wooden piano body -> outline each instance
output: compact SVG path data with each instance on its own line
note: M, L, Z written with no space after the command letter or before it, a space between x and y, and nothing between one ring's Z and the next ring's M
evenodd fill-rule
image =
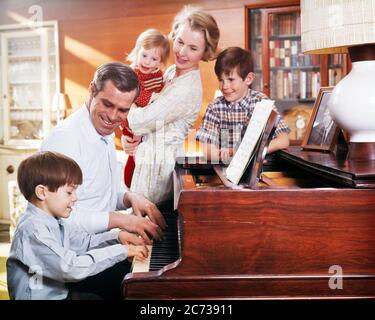
M180 259L158 271L127 274L123 284L124 299L275 299L375 297L375 174L375 162L359 163L350 163L336 155L305 151L300 151L300 147L293 147L286 151L282 151L270 172L263 172L263 179L252 189L231 185L229 181L219 179L220 168L205 164L188 164L176 166L174 181L175 196L174 201L178 214Z

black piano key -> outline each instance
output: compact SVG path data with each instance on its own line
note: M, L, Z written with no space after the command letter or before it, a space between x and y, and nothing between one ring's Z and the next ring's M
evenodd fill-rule
M156 271L161 269L166 265L171 263L177 260L180 255L179 251L178 236L177 232L178 232L177 224L178 216L176 213L162 213L165 219L168 226L168 229L164 231L165 239L164 241L154 241L151 255L150 264L150 271Z

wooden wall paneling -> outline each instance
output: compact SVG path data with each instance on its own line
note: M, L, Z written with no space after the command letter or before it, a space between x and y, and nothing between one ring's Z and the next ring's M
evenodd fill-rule
M120 61L125 62L126 54L130 52L139 33L153 26L150 22L150 17L145 17L142 20L138 17L110 19L96 21L86 21L83 27L79 21L60 22L60 46L62 86L62 91L66 92L70 97L73 106L78 106L85 100L87 93L87 88L97 66L108 61ZM170 28L169 22L173 16L169 15L159 16L160 20L157 28L161 31L167 33ZM77 92L74 87L68 85L73 82L84 89ZM72 44L77 46L70 47Z
M28 11L31 6L36 5L40 6L43 10L44 19L67 20L76 20L83 21L88 20L109 19L122 17L141 16L146 16L150 14L156 15L165 14L169 14L173 15L185 5L189 4L209 10L228 9L242 7L250 2L247 0L233 0L229 1L223 0L143 0L113 0L109 1L103 0L40 0L36 2L35 0L2 0L0 3L0 23L2 24L14 22L8 14L9 10L24 17L28 17L32 15Z
M57 20L59 27L61 91L67 94L72 108L77 108L87 99L87 89L96 67L102 63L110 61L124 61L126 52L131 50L139 33L150 27L154 27L165 33L169 32L175 15L184 5L189 4L199 6L211 13L217 21L221 32L219 47L223 49L229 46L245 46L244 37L245 30L244 9L248 1L242 0L233 0L229 2L224 0L211 1L201 0L140 0L136 1L124 0L113 0L109 1L97 0L41 0L37 3L33 0L2 0L0 4L0 24L13 24L19 22L15 17L29 19L32 15L28 9L33 5L38 5L42 8L43 20ZM198 127L208 104L213 98L217 85L217 80L213 70L214 62L205 63L201 62L201 69L203 88L203 97L202 108L194 128Z

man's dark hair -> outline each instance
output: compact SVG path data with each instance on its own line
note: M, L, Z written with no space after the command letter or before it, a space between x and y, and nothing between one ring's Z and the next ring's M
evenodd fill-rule
M97 69L94 75L93 81L96 90L95 95L99 92L103 90L105 82L110 79L114 85L119 91L124 92L130 92L136 89L136 95L135 99L138 97L140 88L139 87L139 81L137 76L130 66L119 62L113 62L100 65Z

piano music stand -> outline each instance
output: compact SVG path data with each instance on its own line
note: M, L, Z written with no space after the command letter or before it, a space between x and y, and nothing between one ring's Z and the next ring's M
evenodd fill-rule
M259 181L263 166L263 162L265 158L269 144L272 139L273 134L276 128L276 124L279 118L279 116L276 111L272 110L264 129L255 147L252 156L251 154L250 160L241 178L239 185L234 184L226 178L225 167L221 164L213 165L213 168L220 179L225 186L230 188L237 189L247 188L256 189Z
M250 188L255 189L260 179L261 171L262 173L263 162L267 153L268 147L274 133L279 116L274 110L272 110L262 134L256 146L255 150L254 155L251 160L240 181L246 188Z

